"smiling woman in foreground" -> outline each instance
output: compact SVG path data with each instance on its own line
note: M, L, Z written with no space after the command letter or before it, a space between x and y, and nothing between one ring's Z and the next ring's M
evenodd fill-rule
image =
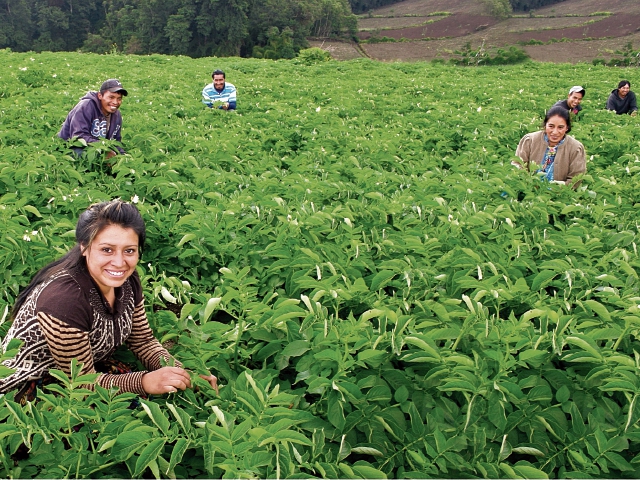
M154 337L147 320L140 280L135 269L145 241L145 224L135 205L116 200L92 205L80 215L76 229L76 245L62 258L44 267L18 297L12 313L13 323L3 342L3 350L14 337L22 340L23 344L15 358L4 363L16 371L0 381L0 393L20 388L15 400L23 400L25 393L33 393L37 384L47 378L49 369L58 369L70 376L71 362L75 357L82 365L82 374L95 373L102 369L96 368L98 363L108 360L116 348L125 343L149 371L99 374L95 383L106 388L117 387L122 392L131 392L143 395L171 393L191 387L190 376ZM216 376L203 376L216 389ZM161 366L172 360L175 366ZM95 385L87 385L91 390Z
M565 108L555 106L548 110L544 119L541 131L527 134L521 139L516 150L516 155L522 160L522 164L515 166L527 168L532 164L539 166L537 172L544 172L547 180L563 182L568 185L574 177L586 171L586 162L584 146L574 138L567 135L571 130L571 124L569 112Z

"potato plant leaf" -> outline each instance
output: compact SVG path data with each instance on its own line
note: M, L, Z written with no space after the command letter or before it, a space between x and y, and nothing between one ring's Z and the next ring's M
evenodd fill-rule
M164 435L168 434L170 426L170 422L164 414L156 403L143 400L139 400L144 410L152 421L157 425Z
M158 438L153 440L141 451L136 463L133 477L139 477L146 468L153 462L155 462L166 442L165 438Z
M139 450L143 448L148 444L151 437L149 433L139 430L135 430L133 431L129 431L119 434L113 447L111 453L117 460L126 460Z

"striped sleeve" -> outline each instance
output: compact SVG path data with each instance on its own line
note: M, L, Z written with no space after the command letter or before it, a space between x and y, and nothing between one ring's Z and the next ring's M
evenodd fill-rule
M229 108L230 110L234 110L236 109L237 97L236 90L235 86L231 84L226 84L230 86L228 93L227 101L229 104Z
M51 315L39 311L37 318L57 368L71 377L71 361L75 358L83 365L80 374L97 373L94 366L92 351L88 332L73 327ZM130 392L142 395L146 393L142 386L142 377L146 372L142 371L115 375L111 374L99 374L96 383L105 388L117 387L122 392ZM83 386L90 390L94 390L95 384L88 384Z
M143 302L142 301L135 307L131 333L126 343L130 350L134 353L147 369L152 370L156 370L167 364L173 362L173 366L182 367L182 364L170 355L154 336L148 322Z
M202 98L203 96L202 102L206 105L211 108L213 105L213 101L209 93L211 85L208 85L203 88L202 94Z
M42 312L38 312L38 319L40 326L55 362L57 368L69 376L71 375L71 361L75 358L78 362L83 364L82 370L82 374L95 372L91 347L88 332L83 331L76 327L70 326L64 322L53 316Z

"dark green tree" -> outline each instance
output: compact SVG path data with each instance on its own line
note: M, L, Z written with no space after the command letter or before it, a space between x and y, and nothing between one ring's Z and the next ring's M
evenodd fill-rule
M181 2L178 0L139 0L135 3L137 6L137 19L136 23L137 31L137 36L141 40L145 53L163 53L168 54L172 53L171 46L166 28L169 18L173 14L177 13Z
M293 31L287 27L281 33L277 27L271 27L267 33L267 45L263 47L256 46L253 50L253 56L257 58L280 59L290 59L295 57L296 53L293 47Z
M57 51L71 51L80 48L89 34L103 20L97 7L97 0L35 0L31 10L36 28L33 39L32 48L38 51L46 50Z
M66 44L65 37L69 29L69 20L68 16L60 7L55 5L51 6L46 2L42 1L35 4L35 14L37 30L37 35L33 43L33 48L38 51L46 50L55 51L60 51L65 49Z
M0 48L10 47L16 50L49 50L54 51L82 49L86 51L101 53L115 49L128 53L148 54L152 53L177 54L196 56L250 56L255 46L275 48L279 58L291 56L308 45L306 38L311 35L329 36L355 32L356 21L347 0L25 0L0 0Z
M359 14L364 13L370 10L391 4L396 3L403 0L349 0L349 3L354 14Z
M0 46L4 48L8 47L16 51L25 51L31 48L33 36L35 32L35 28L32 19L32 12L29 3L25 0L0 0Z
M484 0L487 5L488 5L490 13L492 16L503 19L508 17L511 13L512 9L511 5L508 0Z
M132 5L124 5L117 0L106 0L102 3L105 14L105 22L99 33L106 43L115 46L126 53L144 53L137 26L138 10ZM131 46L136 46L132 50Z
M320 37L324 37L343 34L344 33L356 34L357 21L351 11L349 4L347 0L319 0L320 12L315 22L311 32L313 36Z
M511 4L513 11L527 12L528 11L546 6L562 2L565 0L509 0Z
M288 28L292 33L293 48L296 52L308 46L306 38L310 33L310 29L320 12L320 8L317 2L312 0L266 0L262 2L254 1L249 17L249 41L252 46L265 46L268 41L268 33L272 27L277 27L280 32Z
M195 5L185 5L178 9L177 13L169 16L165 30L170 42L172 53L186 55L189 53L191 40L193 35L191 26L195 17Z
M213 7L213 24L218 38L217 47L213 53L217 55L231 55L240 56L242 45L246 41L248 33L248 16L250 4L247 0L210 0Z

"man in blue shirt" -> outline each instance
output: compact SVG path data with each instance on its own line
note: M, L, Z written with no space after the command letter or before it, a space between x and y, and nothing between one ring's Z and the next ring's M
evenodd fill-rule
M213 82L204 87L202 94L204 104L211 108L215 107L226 110L236 110L236 89L234 85L225 81L225 73L221 70L215 70L212 75Z

